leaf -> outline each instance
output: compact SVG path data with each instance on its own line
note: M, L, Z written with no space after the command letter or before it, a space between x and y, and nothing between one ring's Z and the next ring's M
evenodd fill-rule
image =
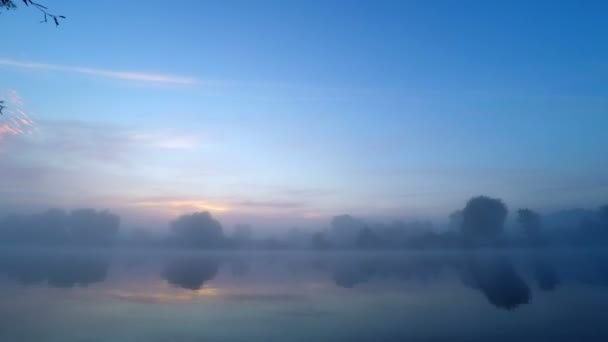
M57 17L53 17L54 21L57 27L59 25L59 21L58 21Z

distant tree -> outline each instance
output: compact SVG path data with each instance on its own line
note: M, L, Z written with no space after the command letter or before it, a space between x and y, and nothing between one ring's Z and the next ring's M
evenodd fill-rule
M452 229L456 230L461 229L463 220L463 210L456 210L449 215L449 228Z
M26 6L34 8L41 12L44 20L40 21L45 23L49 21L49 19L54 22L54 24L58 27L60 19L65 19L65 16L53 14L49 12L47 7L39 3L35 2L31 0L19 0L21 1L13 0L0 0L0 9L8 10L12 10L17 8L17 3L22 3Z
M366 228L361 229L356 239L356 247L363 249L377 249L383 247L382 241L380 237L373 230L368 227L364 227Z
M463 211L462 232L466 239L480 239L485 240L498 238L502 233L504 229L504 225L507 215L507 208L501 200L483 196L479 196L470 199L467 203Z
M600 220L604 226L605 227L608 229L608 204L602 206L598 209L599 213L599 216Z
M58 243L67 242L69 233L68 229L70 217L66 211L59 209L48 209L46 212L32 215L31 222L32 227L36 230L35 235L37 240L38 240L42 243Z
M308 246L311 240L311 234L309 231L303 230L299 228L293 227L288 230L287 235L287 242L290 247L297 248L304 248Z
M238 224L234 227L233 238L234 242L236 246L243 247L250 245L252 241L253 231L251 226L247 224Z
M326 236L327 235L322 232L316 232L312 235L311 240L311 244L313 248L319 250L323 250L328 249L331 245Z
M0 243L47 245L62 244L72 244L80 246L107 246L114 242L118 234L120 223L120 217L107 211L97 211L93 209L78 209L69 213L59 209L51 209L42 213L30 215L10 215L0 221Z
M196 213L183 215L171 222L170 226L171 232L176 242L183 246L202 248L215 248L224 246L225 240L221 224L211 216L209 212L200 212Z
M542 223L541 216L537 213L530 209L519 209L517 219L519 224L523 229L526 236L529 242L533 244L539 244L542 240Z
M608 205L604 205L599 208L593 217L585 217L579 226L579 232L580 236L578 238L579 242L586 244L604 244L608 242Z
M275 238L262 239L260 245L263 249L268 250L277 250L284 249L287 247L285 243Z
M93 209L78 209L72 211L68 220L68 228L70 237L74 243L86 245L107 245L112 243L117 236L120 224L120 217L107 211L97 211Z
M350 215L340 215L332 218L331 225L331 237L332 239L338 247L352 247L355 245L355 241L360 230L364 228L365 224L363 221L353 217Z

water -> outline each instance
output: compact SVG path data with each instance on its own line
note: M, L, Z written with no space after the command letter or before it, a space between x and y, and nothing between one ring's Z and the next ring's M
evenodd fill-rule
M604 322L608 308L608 252L487 252L353 253L271 252L246 253L126 252L28 251L4 250L0 255L0 341L51 341L55 342L94 341L190 342L199 341L608 341L608 325Z

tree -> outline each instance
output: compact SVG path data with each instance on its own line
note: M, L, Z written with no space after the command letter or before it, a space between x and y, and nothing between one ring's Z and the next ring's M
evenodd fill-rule
M383 244L381 238L373 230L368 227L364 227L366 228L361 229L357 237L356 242L356 247L363 249L376 249L381 248Z
M599 216L600 220L605 227L608 228L608 204L601 206L598 210L599 212Z
M47 7L31 0L21 0L22 3L29 7L35 8L43 14L43 19L41 22L47 23L49 18L55 23L56 27L59 26L60 19L65 19L66 17L62 15L56 15L49 12ZM0 0L0 10L12 10L17 8L16 2L19 1L11 0ZM0 115L4 115L3 111L6 107L4 105L4 101L0 101Z
M183 215L171 222L170 227L171 231L176 242L181 245L190 247L207 248L215 248L224 246L225 239L221 224L211 216L209 212L199 212L197 213Z
M365 223L361 220L353 217L350 215L340 215L332 218L331 225L331 240L335 242L338 247L343 247L349 248L354 246L356 241L355 241L361 229L365 228Z
M112 243L118 234L120 223L120 217L107 211L97 211L93 209L78 209L71 212L68 222L69 233L73 243L85 245L107 245Z
M66 244L71 244L83 247L90 246L108 246L116 239L119 229L120 223L120 217L107 211L97 211L93 209L80 209L74 210L68 214L65 210L51 209L45 212L31 215L10 215L0 221L0 242L7 243L43 245Z
M518 217L517 219L519 224L523 229L530 243L535 244L539 244L542 238L541 235L542 223L541 216L537 213L530 209L518 209Z
M312 235L311 239L311 243L313 248L319 250L323 250L327 249L332 246L331 245L329 241L327 239L325 234L321 232L316 232Z
M462 233L468 239L496 239L501 235L504 229L504 225L507 215L507 208L501 200L484 196L477 196L469 200L463 210Z
M252 227L247 224L237 224L234 228L233 237L234 243L239 247L245 247L251 245L253 233Z
M463 217L463 210L456 210L449 215L449 228L452 229L457 230L461 228L462 227Z
M21 0L22 3L29 7L35 8L42 13L43 19L41 22L47 23L50 18L54 22L57 27L60 19L65 19L65 16L61 15L56 15L49 12L47 7L39 3L35 2L31 0ZM16 2L20 2L13 0L0 0L0 9L9 10L16 9L17 7Z

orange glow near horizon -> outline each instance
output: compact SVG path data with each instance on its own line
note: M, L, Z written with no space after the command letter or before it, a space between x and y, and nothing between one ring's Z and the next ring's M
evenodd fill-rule
M195 200L185 200L169 199L167 200L151 200L135 202L134 205L138 207L154 208L158 208L170 211L171 214L177 214L189 211L199 211L201 210L215 212L225 212L232 209L223 204L215 203L211 203L207 201Z
M2 113L0 116L0 142L5 137L9 135L21 135L30 132L34 126L34 122L23 109L23 100L16 91L9 91L4 97L6 97L8 103L2 107L4 107Z
M134 291L116 290L108 291L107 294L117 299L138 302L152 302L156 303L165 302L188 301L194 300L202 298L219 297L221 290L218 288L207 287L196 290L188 291L157 291L159 292L151 291L148 292Z

